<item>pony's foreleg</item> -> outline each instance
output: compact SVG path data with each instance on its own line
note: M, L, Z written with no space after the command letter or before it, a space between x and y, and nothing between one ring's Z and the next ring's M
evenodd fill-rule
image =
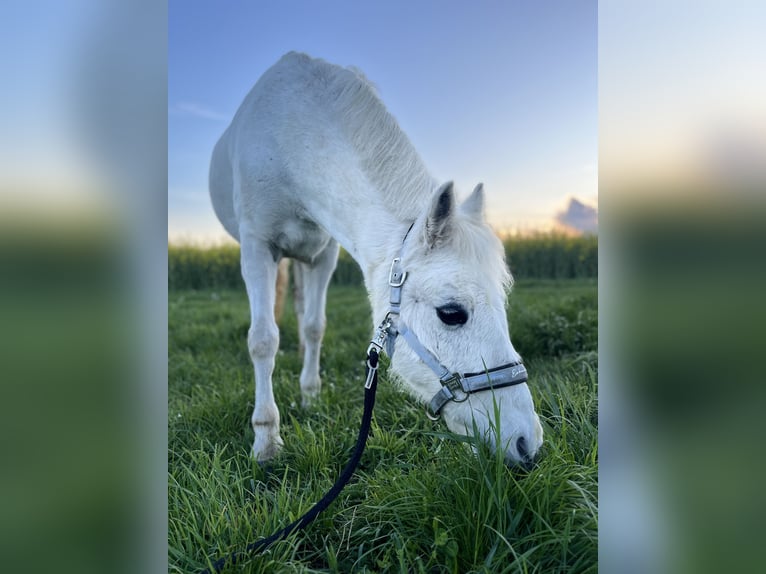
M274 397L272 383L272 375L279 343L279 333L274 314L276 293L277 263L267 245L254 238L241 233L241 266L251 308L251 324L248 335L248 346L255 373L255 405L251 420L254 432L253 455L257 460L262 461L273 458L278 452L283 443L279 433L280 417Z
M303 407L309 406L317 396L321 388L319 369L321 342L325 331L326 319L325 315L327 290L331 276L336 266L339 248L337 243L332 239L327 246L311 264L303 264L302 274L303 284L304 311L300 327L305 348L302 372L300 376L300 383Z

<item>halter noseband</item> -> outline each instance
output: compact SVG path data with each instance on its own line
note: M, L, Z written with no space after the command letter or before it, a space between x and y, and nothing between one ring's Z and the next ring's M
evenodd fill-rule
M437 420L443 407L450 401L460 403L468 399L469 395L477 392L503 388L527 382L527 371L521 360L486 370L482 372L461 374L451 371L443 365L433 353L424 346L400 316L401 304L401 291L408 274L402 267L401 254L404 244L403 240L399 254L393 259L389 275L390 297L388 313L377 328L368 348L368 357L371 350L384 350L393 359L396 338L400 334L415 353L437 376L442 388L435 394L426 406L426 415L433 420ZM369 388L373 370L368 360L369 373L365 387Z

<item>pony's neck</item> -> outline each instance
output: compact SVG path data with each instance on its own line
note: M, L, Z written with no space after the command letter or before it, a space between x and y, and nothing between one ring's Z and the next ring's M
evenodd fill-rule
M376 319L387 305L388 295L388 272L392 259L399 250L406 231L415 219L423 213L437 184L409 139L383 104L368 81L359 72L334 67L330 75L332 84L329 92L335 95L327 106L336 121L341 138L353 157L352 163L358 170L351 170L359 178L350 185L344 181L333 192L333 197L344 204L344 213L332 212L334 230L327 229L355 259L362 269Z
M389 283L391 267L394 258L400 254L407 232L413 224L413 220L401 222L400 221L392 222L387 226L386 239L377 251L370 251L368 262L363 269L364 278L372 309L374 324L378 324L382 321L389 309L390 303L390 287Z
M366 203L353 209L337 213L333 225L334 229L328 229L344 248L360 266L372 307L373 319L376 323L380 322L388 310L390 288L388 282L392 260L399 254L406 235L413 223L426 209L433 190L430 185L418 190L408 190L406 202L410 204L409 209L403 209L402 202L377 192L366 195Z

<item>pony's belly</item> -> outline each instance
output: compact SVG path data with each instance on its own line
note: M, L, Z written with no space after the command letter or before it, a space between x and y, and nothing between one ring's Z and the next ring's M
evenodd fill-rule
M329 234L313 221L297 218L285 220L273 242L278 251L284 256L308 263L312 262L320 252L324 250L331 238Z

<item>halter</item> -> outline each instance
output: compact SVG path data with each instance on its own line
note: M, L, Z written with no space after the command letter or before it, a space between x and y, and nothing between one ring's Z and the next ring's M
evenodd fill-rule
M471 394L483 391L503 388L528 382L527 371L521 360L509 363L480 372L462 374L451 371L441 363L437 357L421 343L416 334L411 330L400 316L401 306L401 292L408 274L403 268L401 258L402 251L411 227L407 232L399 252L392 262L389 275L390 296L388 313L376 329L367 351L368 357L373 350L377 352L384 349L391 359L393 357L396 339L400 334L418 357L435 373L442 387L425 406L426 414L431 420L438 420L442 409L450 400L459 403L466 401ZM369 388L375 370L368 361L368 373L365 387Z

